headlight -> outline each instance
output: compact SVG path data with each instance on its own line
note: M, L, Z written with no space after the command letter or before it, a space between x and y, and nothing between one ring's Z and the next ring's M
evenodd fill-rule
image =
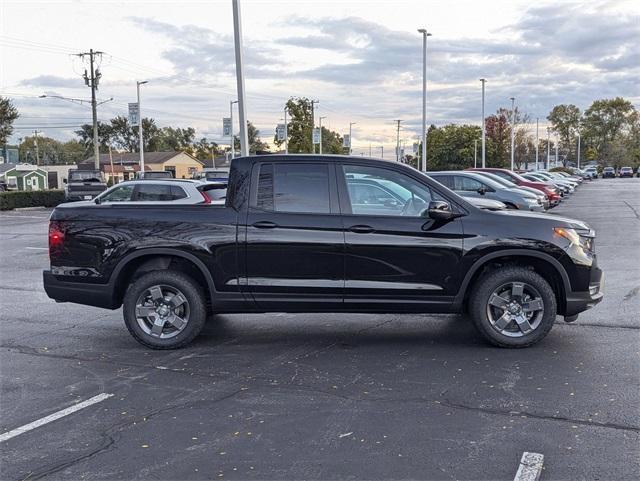
M569 241L569 245L566 250L569 255L578 263L587 265L591 265L595 249L594 243L595 237L595 231L588 229L576 229L561 227L556 227L554 230L555 235L563 238Z

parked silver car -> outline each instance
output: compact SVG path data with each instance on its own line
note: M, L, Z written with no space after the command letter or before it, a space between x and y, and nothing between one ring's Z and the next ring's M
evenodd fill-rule
M501 177L490 172L480 171L475 171L473 172L483 176L491 179L499 183L508 188L515 189L520 189L528 192L534 195L539 199L545 210L549 209L550 204L547 196L540 190L525 186L520 186Z
M126 181L113 186L95 198L92 202L106 205L126 202L126 203L143 205L152 204L208 204L213 203L211 196L207 195L208 184L199 181L170 179L172 180L142 180Z
M477 197L486 198L503 202L509 208L542 212L544 208L538 196L524 190L517 188L516 189L508 188L501 184L487 177L481 175L475 172L463 171L445 171L443 172L429 172L428 175L434 179L459 194L465 197Z

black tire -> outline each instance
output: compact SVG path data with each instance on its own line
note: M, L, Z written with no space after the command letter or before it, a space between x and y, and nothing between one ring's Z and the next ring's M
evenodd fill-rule
M192 278L181 272L165 270L163 271L153 271L143 275L139 278L128 288L123 300L123 315L126 327L134 338L141 344L152 349L164 350L181 348L195 339L203 329L206 319L206 311L205 298L201 288ZM144 296L152 290L158 292L156 288L161 288L160 293L168 293L159 297L158 305L165 304L165 313L167 308L172 309L167 316L181 321L179 328L175 327L168 317L162 319L162 326L159 334L154 335L150 332L145 332L145 328L152 329L155 325L152 319L159 319L159 315L154 306L154 299ZM144 309L152 309L152 316L136 316L137 308ZM172 293L180 303L180 307L174 307L166 301ZM140 306L139 302L142 297L148 299L147 304ZM178 294L184 296L179 299ZM164 338L158 336L172 336Z
M477 330L487 341L496 346L507 348L521 348L530 346L542 340L552 328L556 317L557 305L555 295L550 285L543 277L531 270L520 267L507 267L492 271L480 277L472 287L473 291L469 300L469 313ZM524 295L510 295L519 290L522 284ZM495 305L503 302L506 297L510 302L501 307ZM499 329L499 321L507 322L504 329ZM503 315L496 320L490 319L501 313ZM543 309L534 311L532 309L541 305ZM507 292L506 296L496 292ZM513 320L502 321L502 317ZM513 289L509 292L509 285ZM515 309L515 314L510 310Z

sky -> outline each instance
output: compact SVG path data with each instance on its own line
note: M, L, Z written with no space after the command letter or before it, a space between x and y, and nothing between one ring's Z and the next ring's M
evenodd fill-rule
M265 140L272 141L276 124L281 122L285 102L291 95L318 99L317 116L324 116L323 125L344 134L353 125L354 154L385 151L385 157L392 157L396 136L394 119L403 119L401 137L409 146L420 137L422 86L422 38L417 28L429 29L427 64L427 123L432 124L465 123L481 125L481 77L486 78L486 115L509 105L512 96L520 110L530 115L533 129L538 116L542 132L550 109L558 103L572 103L584 110L596 99L623 96L640 108L640 2L623 0L563 1L366 0L280 1L241 0L248 116ZM97 50L105 52L100 61L102 75L98 98L110 101L98 107L98 118L104 121L127 112L127 103L136 100L136 80L149 80L142 88L142 112L162 126L194 127L200 137L223 144L229 141L222 136L222 117L229 117L229 102L236 98L235 66L231 1L27 1L0 0L0 95L11 97L20 112L12 142L38 129L48 136L67 141L81 124L91 122L91 108L55 98L38 98L42 94L88 99L91 93L81 77L86 65L75 53Z

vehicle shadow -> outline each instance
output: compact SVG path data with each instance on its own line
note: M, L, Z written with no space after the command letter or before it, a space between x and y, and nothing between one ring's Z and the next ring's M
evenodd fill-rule
M488 346L477 333L468 319L462 315L374 315L352 314L280 314L243 315L217 315L209 318L203 331L193 344L194 347L204 347L213 343L217 344L224 343L248 345L273 344L312 344L323 345L330 344L345 348L368 344L395 344L404 346L433 344L455 346Z

